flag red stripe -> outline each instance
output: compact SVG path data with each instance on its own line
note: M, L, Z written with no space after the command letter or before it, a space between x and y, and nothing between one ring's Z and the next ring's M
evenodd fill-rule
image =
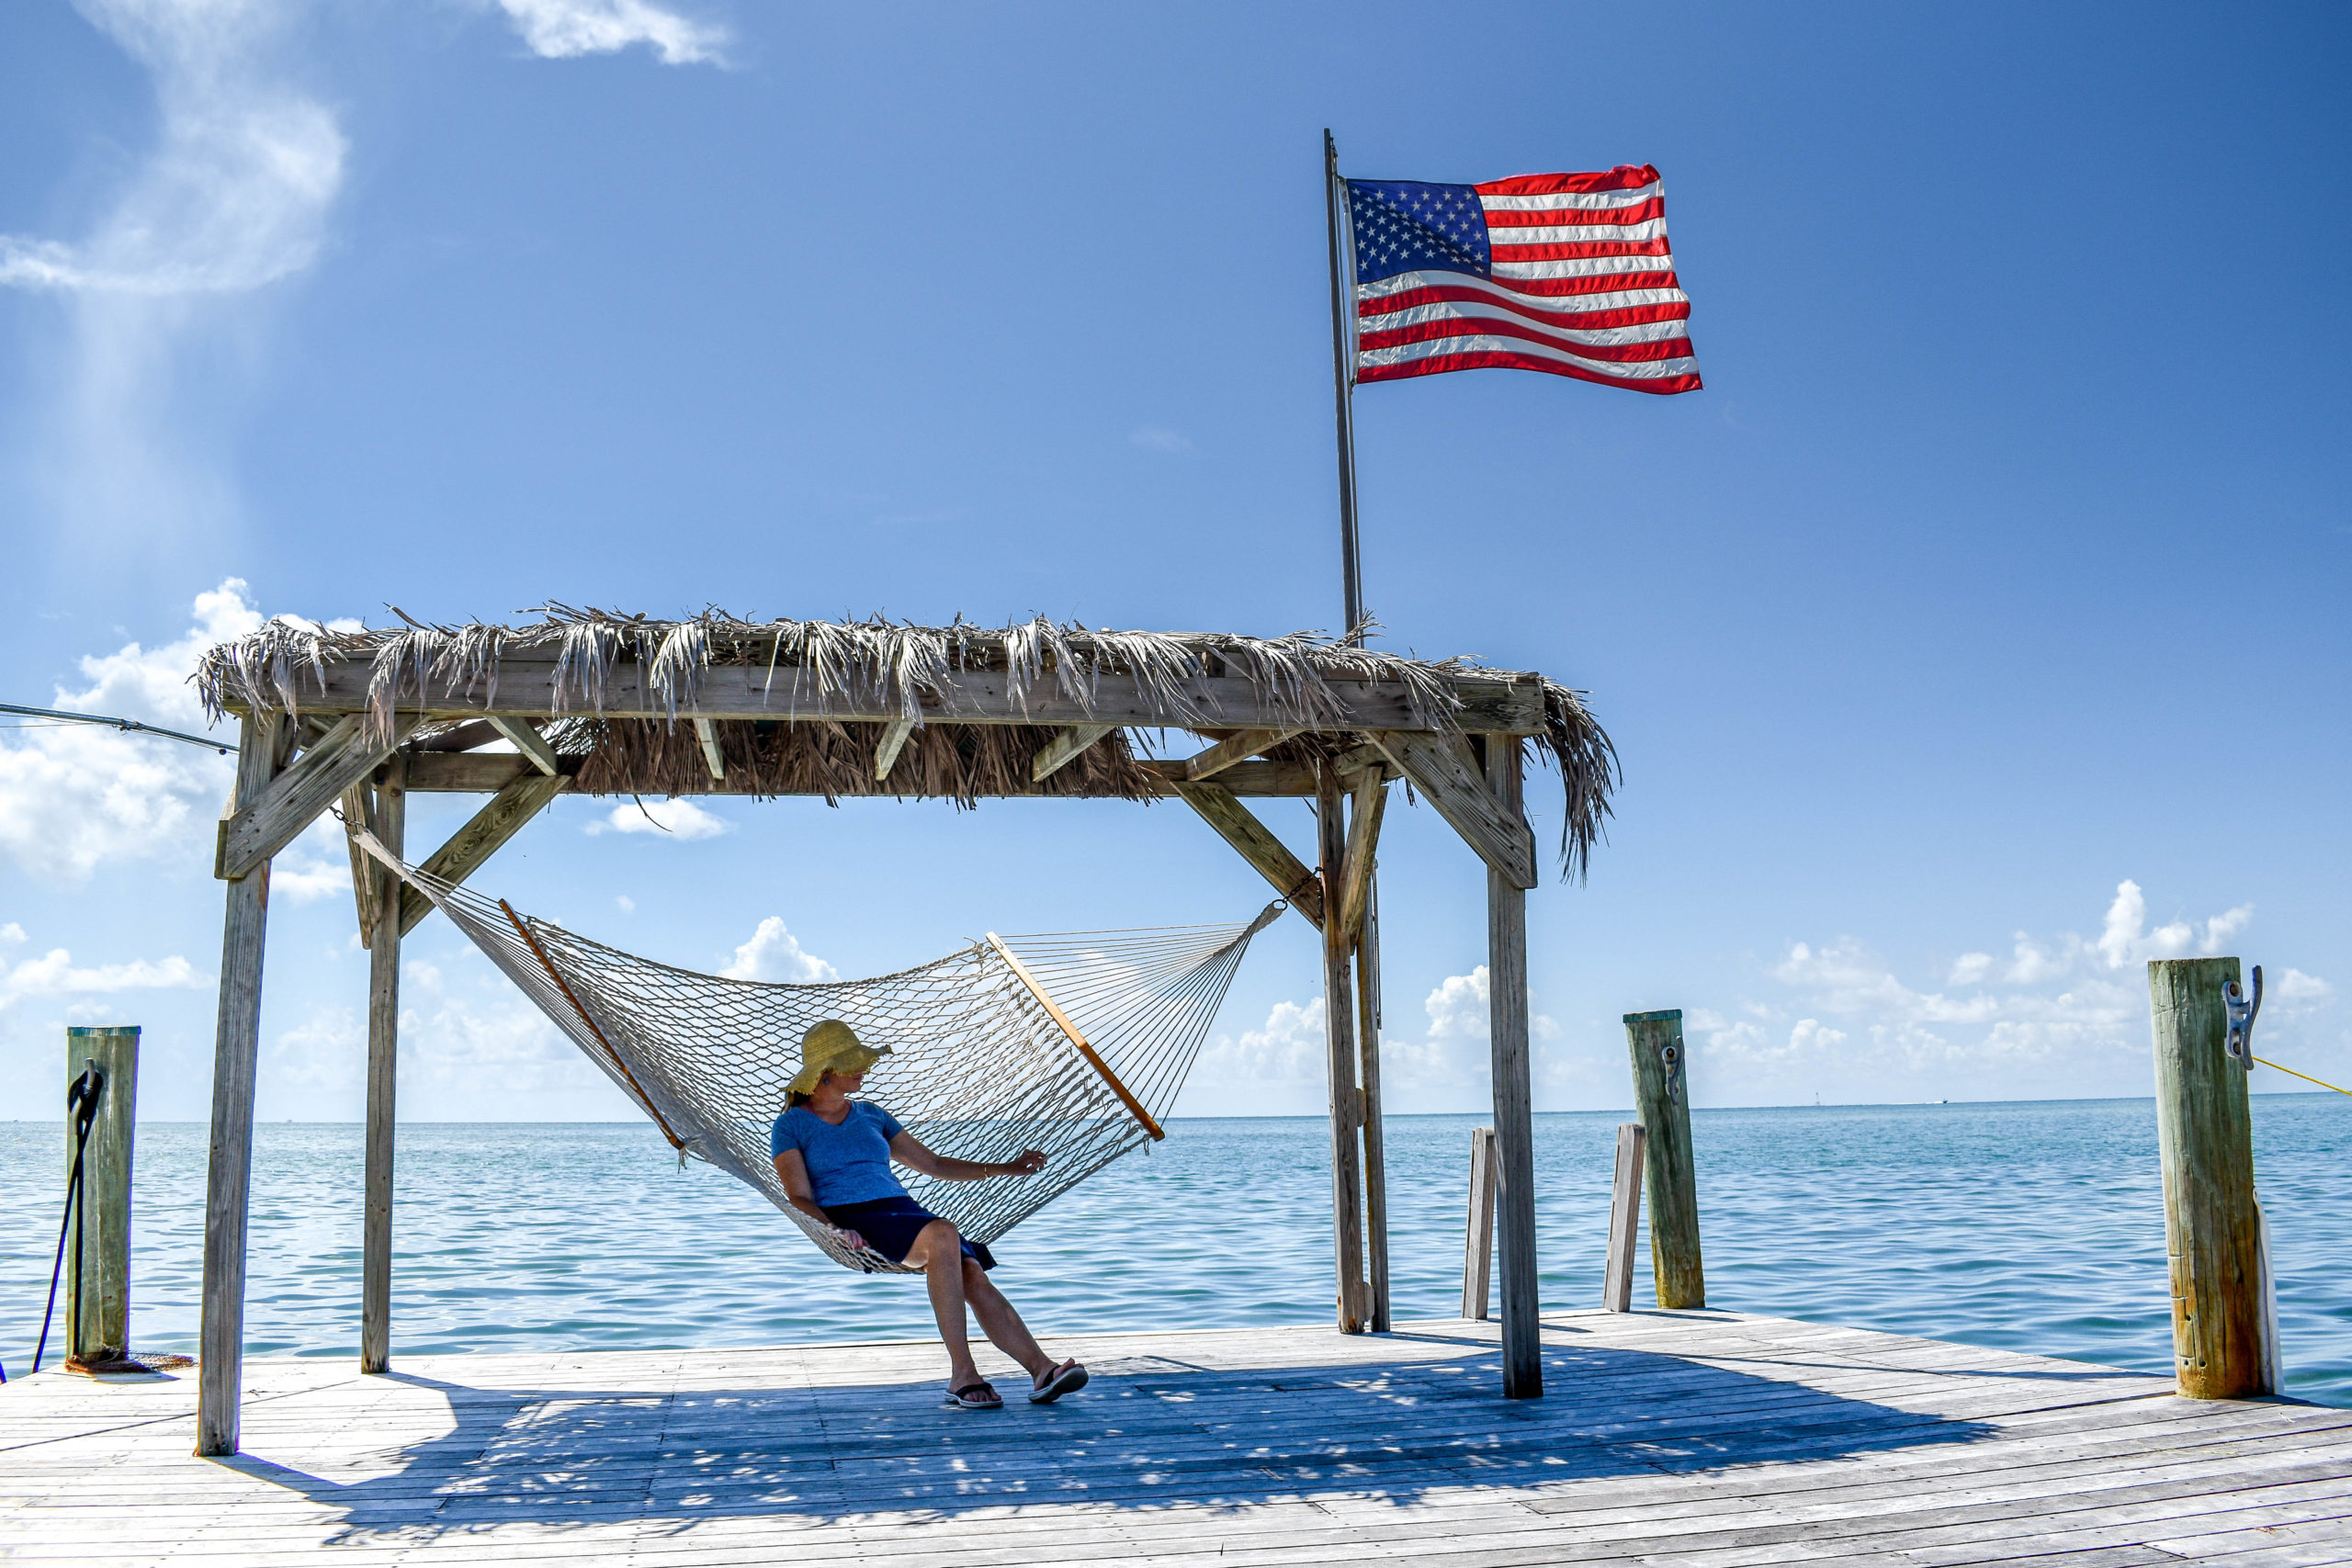
M1531 175L1476 184L1472 187L1481 195L1526 195L1577 194L1634 188L1658 181L1660 177L1656 167L1645 165L1621 165L1606 172Z
M1538 243L1491 243L1491 260L1496 264L1625 255L1670 257L1670 250L1666 238L1645 242L1600 241L1559 242Z
M1627 206L1594 209L1540 209L1487 207L1484 213L1490 231L1518 227L1555 227L1573 224L1605 225L1634 223L1664 218L1663 197L1654 197L1640 203Z
M1549 344L1589 360L1634 363L1690 356L1691 349L1688 335L1627 344L1597 344L1559 339L1539 327L1492 318L1457 318L1412 324L1402 328L1362 332L1359 340L1360 353L1455 337L1512 337Z
M1534 356L1495 351L1476 351L1456 355L1434 356L1404 364L1363 368L1357 374L1359 382L1383 381L1474 368L1512 368L1540 371L1653 394L1670 394L1701 389L1702 383L1696 373L1647 379L1626 379Z
M1358 315L1368 326L1383 315L1420 306L1442 303L1481 303L1510 310L1532 321L1562 328L1587 330L1641 324L1673 319L1689 319L1690 306L1687 299L1596 310L1565 311L1541 310L1477 287L1448 285L1418 288L1359 302Z

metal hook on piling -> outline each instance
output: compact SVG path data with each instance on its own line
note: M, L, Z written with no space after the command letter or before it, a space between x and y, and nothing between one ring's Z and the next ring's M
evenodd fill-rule
M1668 1040L1660 1046L1660 1057L1666 1070L1666 1093L1668 1103L1678 1102L1680 1099L1682 1074L1682 1047L1678 1041Z
M2224 981L2223 997L2227 1020L2225 1052L2241 1068L2249 1072L2254 1064L2251 1049L2251 1032L2261 1004L2263 990L2262 968L2259 964L2253 966L2251 995L2235 980Z

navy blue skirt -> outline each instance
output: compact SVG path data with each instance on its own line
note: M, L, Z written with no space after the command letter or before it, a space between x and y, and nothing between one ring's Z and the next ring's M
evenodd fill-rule
M939 1218L909 1196L900 1195L864 1202L823 1208L827 1218L838 1228L858 1232L869 1248L895 1263L903 1264L922 1227ZM960 1246L964 1255L978 1261L984 1269L992 1269L996 1262L987 1246L964 1237Z

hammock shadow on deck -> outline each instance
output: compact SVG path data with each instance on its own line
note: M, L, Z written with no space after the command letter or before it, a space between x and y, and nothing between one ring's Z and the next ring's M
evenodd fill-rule
M1058 1407L1030 1407L1008 1386L1010 1410L989 1414L942 1410L936 1380L811 1388L786 1364L773 1385L704 1390L494 1389L392 1376L447 1396L455 1429L398 1450L390 1473L344 1485L250 1454L221 1462L346 1512L330 1544L424 1540L521 1525L538 1529L630 1525L660 1536L726 1520L791 1517L805 1527L948 1522L980 1509L1085 1505L1095 1517L1181 1506L1228 1509L1331 1495L1407 1505L1433 1491L1615 1477L1659 1479L1760 1462L1817 1461L1980 1440L1996 1428L1838 1395L1793 1380L1815 1368L1769 1359L1778 1377L1727 1371L1667 1354L1583 1346L1546 1334L1546 1400L1504 1402L1492 1341L1399 1333L1383 1363L1206 1370L1146 1356L1101 1360L1093 1387Z

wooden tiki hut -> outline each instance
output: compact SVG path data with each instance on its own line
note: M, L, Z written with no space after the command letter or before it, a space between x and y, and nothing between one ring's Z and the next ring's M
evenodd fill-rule
M1565 794L1564 868L1579 874L1609 807L1614 752L1576 693L1539 675L1398 657L1324 637L1094 630L1040 618L1002 627L741 620L718 611L673 623L548 605L530 623L338 631L285 619L208 652L197 677L208 705L241 724L236 792L220 821L215 873L227 882L203 1284L198 1452L236 1450L252 1123L269 863L322 813L334 807L399 854L410 791L487 795L470 820L419 863L460 883L560 794L941 798L966 807L997 796L1107 797L1185 803L1322 933L1333 1148L1337 1325L1345 1333L1386 1329L1389 1313L1377 1030L1378 946L1373 870L1389 786L1401 780L1456 829L1487 868L1506 1394L1540 1395L1524 913L1539 855L1521 802L1528 756L1555 766ZM362 1370L388 1367L398 970L401 939L432 907L354 848L358 917L370 956ZM1249 807L1268 795L1311 799L1318 822L1317 865L1295 858ZM1169 761L1142 755L1131 731L1197 736L1193 754Z

